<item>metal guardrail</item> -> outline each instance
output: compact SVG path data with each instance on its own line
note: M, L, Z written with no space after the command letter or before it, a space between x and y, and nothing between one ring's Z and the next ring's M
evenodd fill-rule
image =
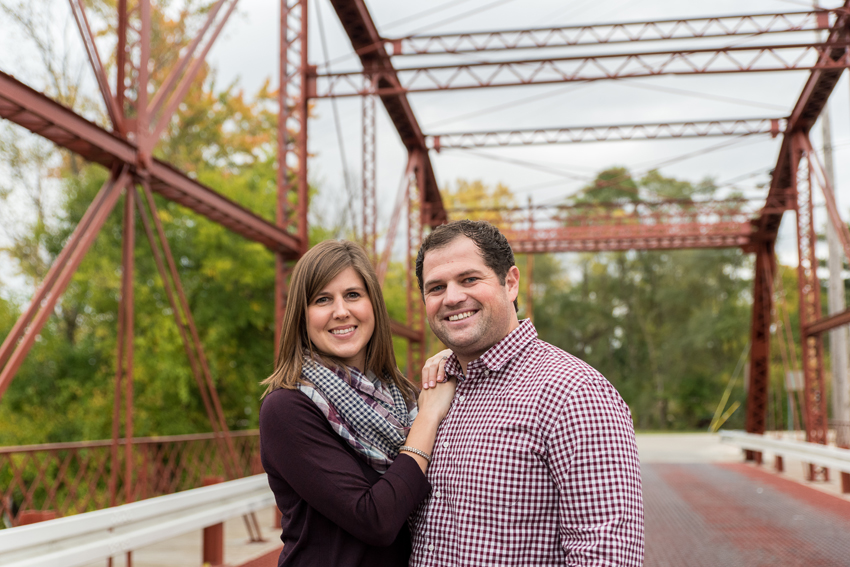
M760 435L747 433L740 431L720 431L721 442L734 445L746 450L761 452L769 452L780 456L794 458L804 462L844 472L850 474L850 449L828 446L800 441L775 439Z
M74 567L111 557L189 532L222 522L231 517L242 515L274 505L274 499L265 474L254 476L140 501L111 508L0 531L0 565L7 567Z
M52 511L59 517L88 512L126 503L125 450L126 439L120 439L117 460L113 461L111 454L112 440L87 441L21 446L0 447L0 527L18 526L21 514L32 511ZM227 477L223 455L213 433L186 435L132 438L132 455L131 502L201 487L206 477ZM263 472L259 462L259 434L257 430L229 432L239 456L238 478Z

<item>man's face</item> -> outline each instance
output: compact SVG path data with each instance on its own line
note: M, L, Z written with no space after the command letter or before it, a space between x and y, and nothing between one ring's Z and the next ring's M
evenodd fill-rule
M423 263L423 287L427 318L430 326L435 335L456 354L463 365L479 357L519 325L513 303L518 294L519 271L515 266L511 267L503 285L493 270L486 265L475 243L467 237L460 236L444 247L428 251L425 255Z

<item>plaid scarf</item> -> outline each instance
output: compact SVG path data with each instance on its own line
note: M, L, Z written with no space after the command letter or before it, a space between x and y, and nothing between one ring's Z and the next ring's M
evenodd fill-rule
M333 430L344 440L378 472L384 474L398 454L398 449L404 442L417 412L417 407L408 408L399 388L392 382L382 382L370 371L365 375L355 368L348 367L349 377L342 368L335 371L306 358L302 368L302 376L309 384L297 383L298 388L316 404L329 421Z

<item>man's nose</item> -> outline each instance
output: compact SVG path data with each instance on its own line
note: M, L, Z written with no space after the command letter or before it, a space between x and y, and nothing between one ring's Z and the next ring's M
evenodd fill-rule
M467 297L467 296L463 287L457 284L453 283L449 283L446 288L446 303L450 305L454 305L463 302Z

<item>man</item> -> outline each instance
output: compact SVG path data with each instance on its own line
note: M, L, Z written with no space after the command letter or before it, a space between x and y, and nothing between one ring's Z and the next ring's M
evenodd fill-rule
M630 411L615 389L601 374L582 361L541 340L530 320L517 321L516 304L520 275L507 239L490 223L464 220L438 227L425 239L417 257L416 271L431 329L453 352L446 362L445 373L459 380L452 409L440 426L428 475L433 490L413 516L414 532L411 566L641 566L644 557L643 518L639 463Z

